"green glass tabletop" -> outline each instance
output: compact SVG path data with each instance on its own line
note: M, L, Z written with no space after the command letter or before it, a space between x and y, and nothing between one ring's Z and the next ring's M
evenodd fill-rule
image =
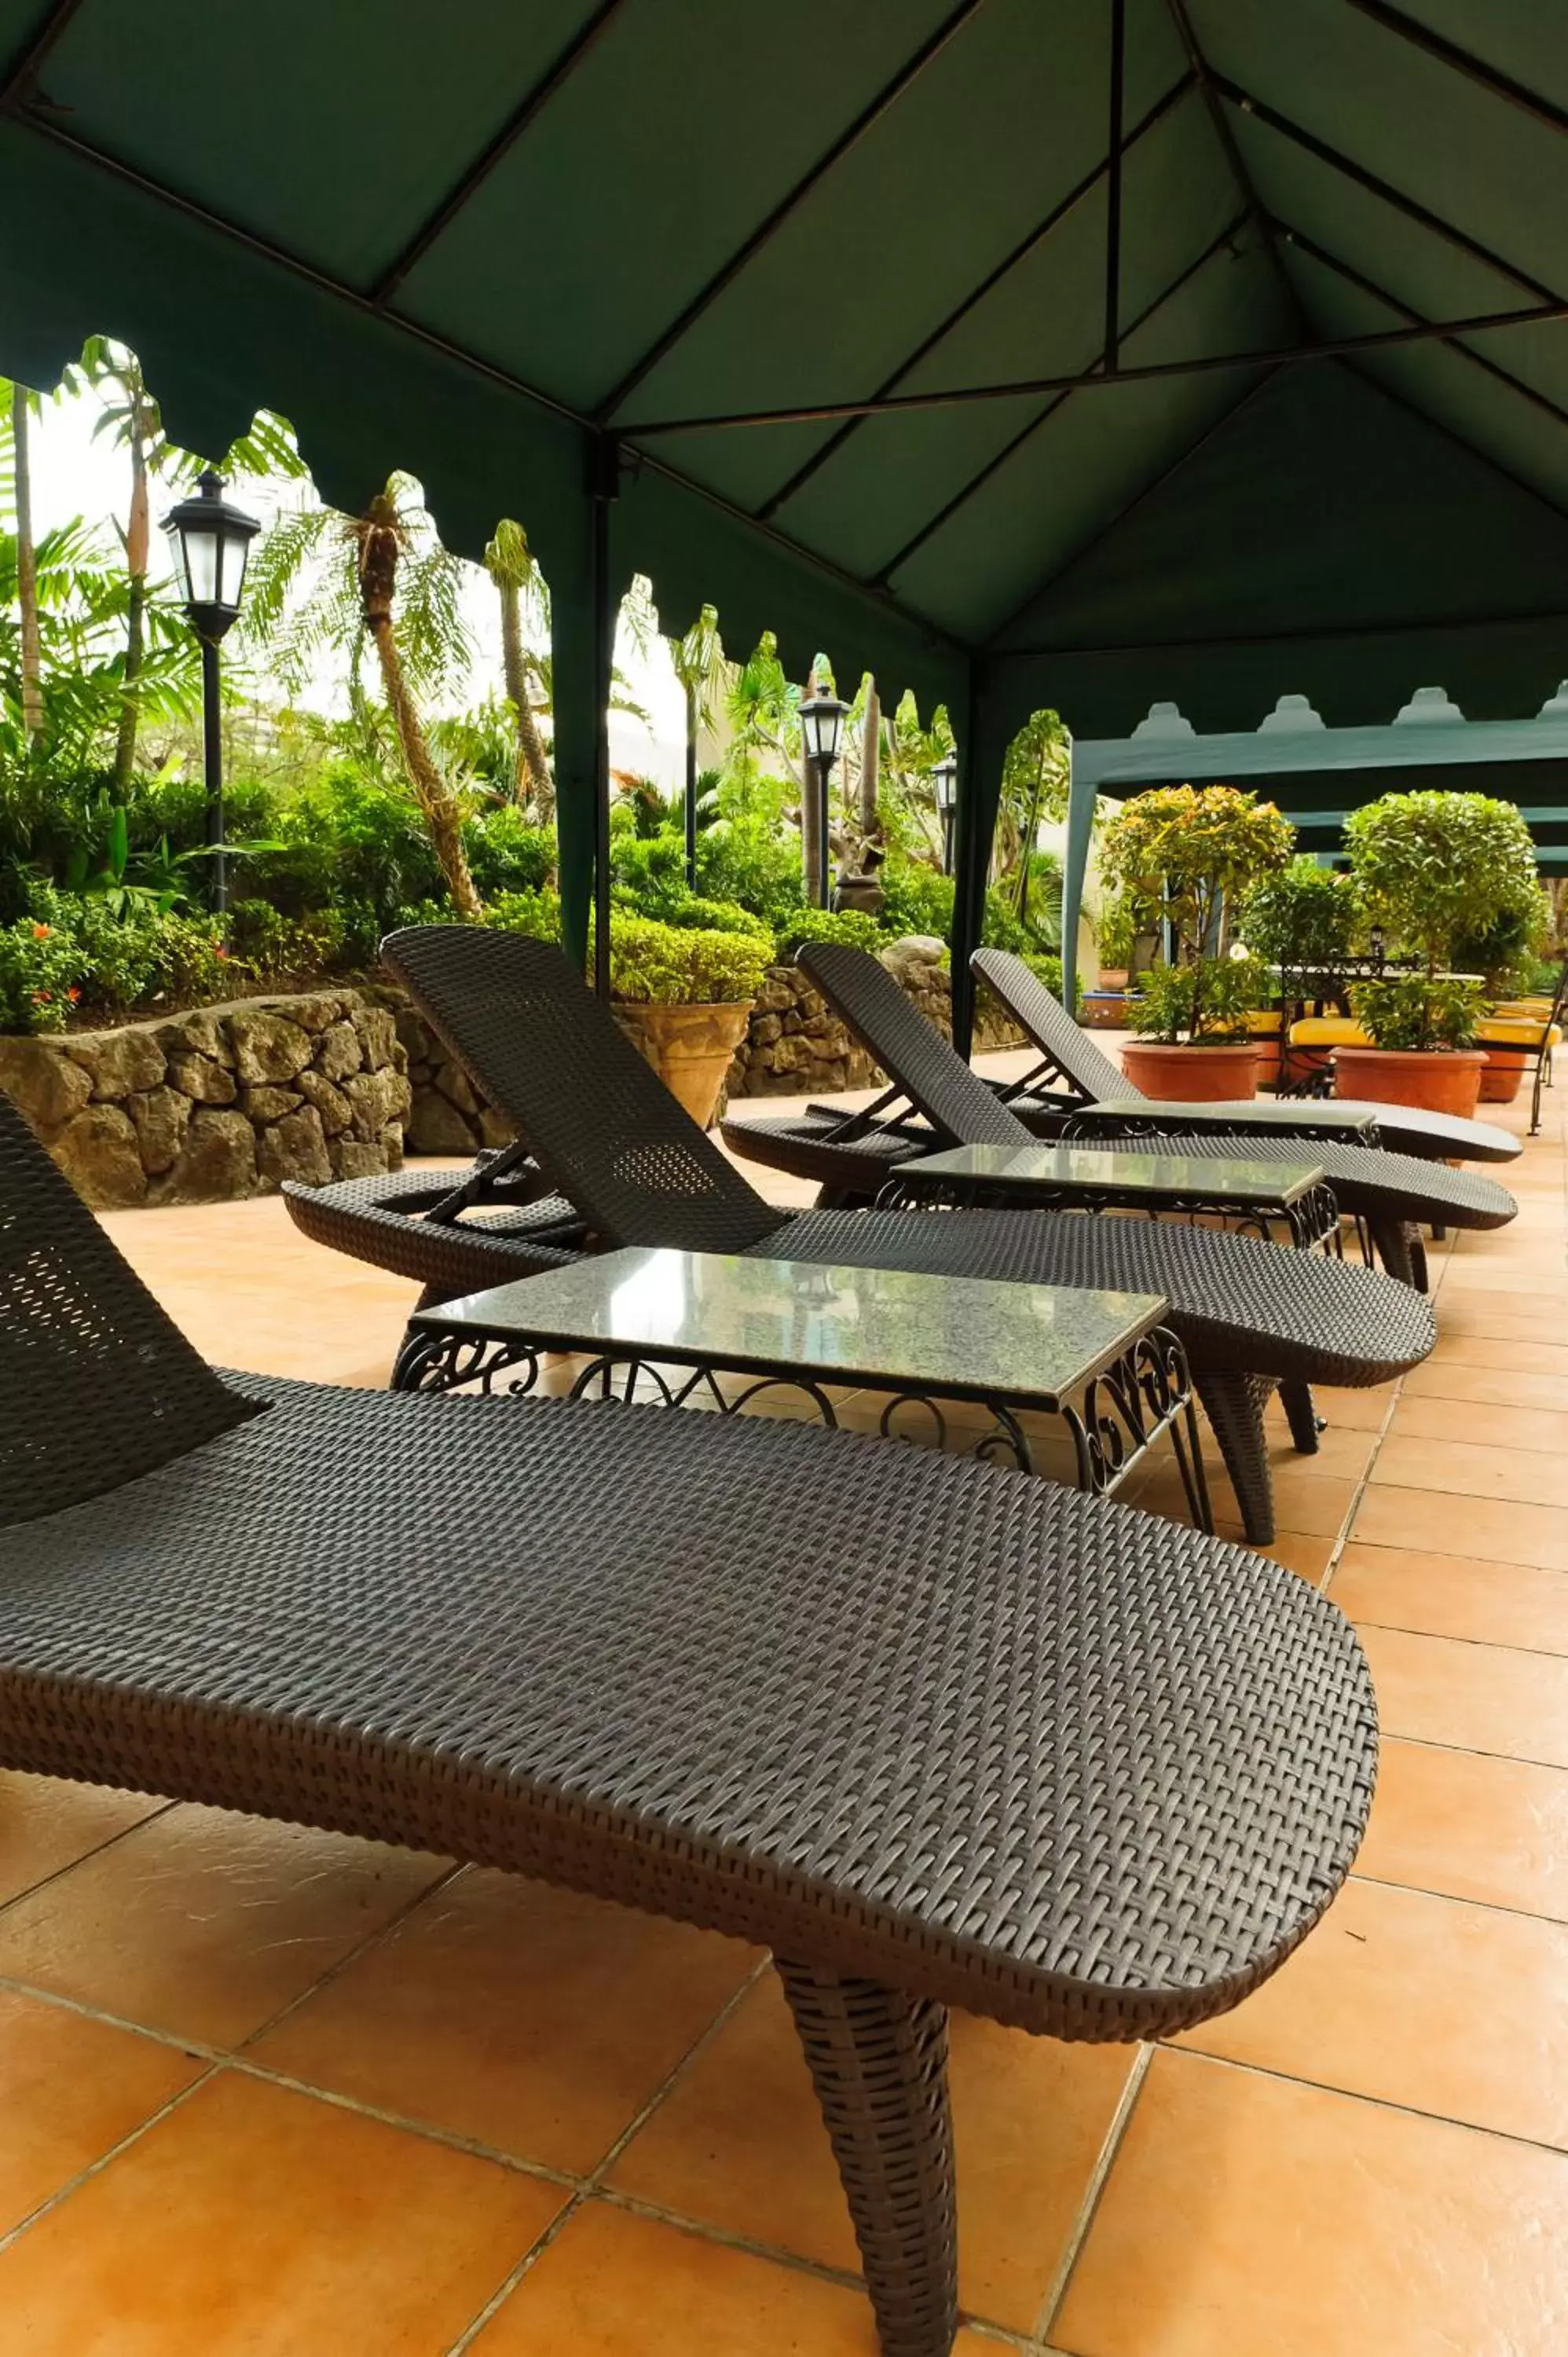
M1018 1394L1048 1405L1074 1394L1165 1318L1169 1303L1163 1297L675 1251L628 1248L457 1299L413 1318L415 1329L575 1351L629 1353L740 1372L804 1371L818 1381L883 1383L953 1397L996 1398Z
M1333 1100L1313 1100L1310 1103L1267 1101L1165 1102L1137 1095L1097 1100L1090 1110L1099 1117L1147 1119L1153 1117L1195 1130L1297 1130L1306 1128L1346 1140L1369 1135L1376 1126L1376 1116L1362 1107L1338 1103Z
M1110 1147L966 1146L900 1164L897 1177L1017 1191L1022 1195L1057 1189L1088 1196L1139 1197L1150 1201L1229 1203L1245 1206L1292 1205L1325 1179L1323 1166L1311 1160L1261 1160L1237 1157L1184 1156L1177 1151L1119 1150Z

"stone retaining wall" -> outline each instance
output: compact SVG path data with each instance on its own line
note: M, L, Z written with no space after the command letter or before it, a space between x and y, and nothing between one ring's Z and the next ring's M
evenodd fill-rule
M108 1031L0 1039L0 1081L86 1201L98 1208L228 1200L273 1191L286 1178L322 1184L332 1178L372 1176L401 1168L410 1094L405 1059L392 1013L359 988L338 988L289 996L233 1002Z

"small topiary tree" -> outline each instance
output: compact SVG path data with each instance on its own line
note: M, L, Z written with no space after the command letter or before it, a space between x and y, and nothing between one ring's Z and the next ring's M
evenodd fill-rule
M1130 1013L1133 1028L1174 1046L1187 1040L1213 1043L1247 1035L1244 1018L1263 983L1260 969L1217 955L1224 910L1266 873L1283 867L1291 855L1294 831L1275 806L1229 786L1155 788L1125 803L1105 827L1101 845L1101 869L1123 917L1138 929L1171 927L1175 952L1166 966L1148 977Z
M1483 936L1539 898L1534 850L1527 824L1516 805L1477 793L1429 790L1386 796L1349 815L1345 829L1358 896L1367 922L1384 928L1392 944L1419 958L1419 973L1364 985L1353 997L1358 1017L1379 1048L1425 1051L1469 1045L1483 996L1481 984L1455 984L1451 975L1461 941Z
M1262 877L1247 890L1238 912L1237 930L1251 952L1283 968L1306 969L1334 963L1350 954L1358 926L1358 907L1351 877L1323 867L1309 855L1301 855Z

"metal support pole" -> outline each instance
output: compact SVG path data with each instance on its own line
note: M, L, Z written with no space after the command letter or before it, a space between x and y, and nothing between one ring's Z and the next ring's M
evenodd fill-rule
M819 905L825 909L830 907L832 895L832 869L830 798L832 762L820 759L816 763L817 833L819 854Z
M612 437L603 437L595 445L592 480L592 532L590 555L590 588L595 632L595 746L594 986L600 999L609 998L611 931L608 711L613 679L613 659L618 601L611 594L610 556L610 505L618 490L620 448Z
M952 876L953 871L954 834L956 810L950 805L940 812L943 841L943 875Z
M1114 375L1118 368L1123 127L1123 96L1125 35L1125 0L1112 0L1108 157L1104 369L1107 375Z
M686 887L694 891L696 881L698 755L697 739L699 723L696 690L688 683L685 691L686 726L684 798L684 868Z
M970 960L982 937L990 854L989 834L981 825L979 701L972 677L956 748L960 767L955 816L956 877L950 952L952 1041L956 1051L967 1060L973 1037L974 980Z
M209 886L211 909L220 918L226 913L228 899L226 870L220 700L220 659L218 642L204 636L199 640L201 650L205 809L205 840L210 851Z

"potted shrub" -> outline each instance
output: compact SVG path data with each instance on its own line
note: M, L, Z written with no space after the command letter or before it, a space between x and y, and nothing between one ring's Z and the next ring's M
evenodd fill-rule
M1527 987L1536 972L1539 953L1549 935L1549 905L1538 881L1522 886L1489 926L1464 930L1453 944L1455 968L1480 973L1484 977L1488 1010L1479 1028L1476 1043L1487 1058L1480 1081L1480 1103L1509 1103L1518 1095L1527 1066L1523 1048L1540 1037L1540 1023L1521 1008L1509 1008L1497 1003Z
M1480 794L1428 790L1388 796L1350 814L1345 827L1358 897L1365 921L1382 930L1393 948L1416 958L1413 972L1388 974L1359 985L1351 996L1357 1018L1373 1044L1335 1051L1336 1083L1339 1093L1466 1116L1474 1114L1487 1057L1474 1043L1486 1000L1483 982L1460 980L1459 948L1498 923L1536 888L1535 855L1527 825L1516 806Z
M690 1114L704 1128L714 1121L732 1057L745 1034L753 1002L773 955L772 936L765 931L678 926L617 912L611 928L610 987L618 1020Z
M1250 1099L1255 1092L1259 1053L1247 1019L1268 983L1256 960L1219 955L1226 913L1262 875L1285 865L1294 832L1274 806L1225 785L1154 789L1127 802L1105 828L1101 853L1101 874L1123 917L1133 928L1168 930L1171 946L1168 961L1136 978L1128 1017L1136 1038L1122 1053L1128 1078L1147 1095L1170 1100Z
M1283 866L1262 877L1246 893L1240 910L1237 930L1250 953L1289 974L1336 969L1352 953L1359 923L1354 886L1348 875L1321 866L1310 855L1298 855ZM1287 1081L1305 1079L1315 1066L1292 1058L1282 1039L1279 1054ZM1267 1019L1255 1020L1253 1028L1268 1039L1279 1039L1285 1011L1283 1007Z

